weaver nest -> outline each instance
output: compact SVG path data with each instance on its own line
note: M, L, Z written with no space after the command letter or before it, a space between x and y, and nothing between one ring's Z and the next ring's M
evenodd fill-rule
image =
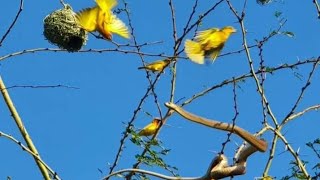
M70 5L65 5L64 9L59 9L46 16L44 20L44 35L49 42L57 46L62 49L66 49L67 51L72 52L80 50L82 46L86 44L87 38L87 32L80 27L77 22L76 15L73 11Z

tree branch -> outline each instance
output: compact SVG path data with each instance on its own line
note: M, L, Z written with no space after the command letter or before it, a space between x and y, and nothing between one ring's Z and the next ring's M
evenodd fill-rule
M37 150L22 121L11 99L3 81L0 75L0 86L1 92L5 101L5 102L9 109L16 124L19 129L21 134L26 142L30 150L40 158L40 156ZM50 180L50 178L48 172L46 168L38 159L34 157L35 160L45 180Z
M30 154L46 167L47 171L48 169L51 174L52 174L54 179L56 180L60 180L60 179L56 172L49 167L40 157L38 154L36 154L33 152L27 147L15 138L12 136L0 131L0 137L2 136L12 141L22 148L22 150L28 152Z
M172 103L165 103L166 106L171 109L175 111L183 117L194 122L213 128L225 131L232 132L236 134L242 138L260 151L264 153L267 149L267 143L263 140L259 139L253 135L241 128L235 125L234 126L231 124L225 123L218 121L204 118L190 113L184 110L180 107Z

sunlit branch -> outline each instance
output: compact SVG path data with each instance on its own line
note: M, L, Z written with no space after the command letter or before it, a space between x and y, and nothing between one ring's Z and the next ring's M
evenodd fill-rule
M300 159L298 156L298 153L294 151L294 150L286 139L281 133L281 132L276 129L273 128L269 126L268 128L274 132L282 141L285 145L288 150L292 155L295 159L297 163L299 168L304 175L306 176L309 180L310 176L307 171L304 164Z
M307 108L300 112L293 114L284 120L283 125L282 123L282 127L285 123L286 124L294 119L295 119L301 116L310 111L319 110L320 108L320 104L316 105L315 105Z
M150 171L139 169L131 168L133 169L125 169L114 172L103 178L102 180L106 180L113 176L114 176L125 173L127 172L131 174L135 173L139 173L147 175L151 175L151 176L167 180L205 180L200 177L176 177L168 176L158 173L157 173Z
M230 132L235 133L260 151L265 152L267 148L267 143L263 140L259 139L256 137L238 126L227 123L222 123L224 122L204 118L190 113L186 111L180 107L172 103L165 103L166 106L171 109L175 111L183 117L189 120L212 128Z
M267 157L269 157L267 161L263 172L263 176L267 176L272 164L274 156L275 156L276 147L278 139L278 137L276 133L275 134L274 132L272 141L271 146L269 152L269 156ZM267 127L272 127L267 124L263 124Z
M38 154L36 154L33 152L27 147L15 138L12 136L0 131L0 137L2 136L12 141L22 148L23 151L25 151L30 154L42 164L46 167L46 168L52 175L55 180L60 180L60 179L57 173L50 168L40 157Z
M228 161L226 156L222 154L220 154L213 159L210 164L208 169L205 174L201 177L176 177L168 176L150 171L143 170L134 168L130 169L125 169L114 172L103 178L103 180L106 180L113 176L114 176L125 173L125 172L129 172L129 174L140 173L146 175L150 175L159 178L167 180L212 180L219 179L227 177L232 177L237 175L241 175L246 173L246 166L248 157L257 151L257 150L254 146L248 145L249 146L244 146L241 150L236 159L236 163L234 165L230 166L228 165Z
M12 100L11 99L4 83L0 75L0 89L5 102L12 115L13 118L22 136L26 142L30 150L39 157L41 157L40 156L35 146L24 125L22 120L15 107ZM50 180L49 174L47 169L46 168L38 159L34 157L34 159L37 165L45 180Z

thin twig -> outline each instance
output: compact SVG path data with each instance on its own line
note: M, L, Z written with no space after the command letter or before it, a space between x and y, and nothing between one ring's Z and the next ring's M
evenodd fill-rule
M318 19L320 19L320 8L318 3L317 0L313 0L314 5L315 4L318 15Z
M128 54L136 54L146 56L154 57L173 58L178 58L187 59L183 57L174 57L165 55L160 53L160 54L145 53L136 51L126 50L116 48L114 49L90 49L77 51L80 53L95 53L112 52L116 52ZM5 55L0 57L0 61L4 60L5 59L24 54L40 52L67 52L67 50L60 49L56 48L37 48L33 49L29 49L16 52Z
M237 98L236 89L237 85L235 80L234 79L233 77L233 94L234 110L234 117L232 119L232 127L233 129L236 124L236 120L239 114L237 102ZM222 144L222 148L220 152L222 154L224 154L224 150L226 145L230 140L231 136L234 132L232 131L227 134L227 138L225 142L223 143Z
M79 89L81 88L71 86L63 85L15 85L13 86L8 87L5 89L9 90L7 89L22 88L32 88L36 89L41 88L60 88L75 89Z
M65 4L64 0L59 0L61 4L65 7L66 7L66 2Z
M308 78L305 84L306 85L301 88L301 91L296 101L291 110L283 120L284 121L282 121L280 126L284 124L287 119L293 114L299 103L301 101L304 94L307 88L310 86L312 77L314 73L318 63L318 62L319 61L315 62L310 73L309 74ZM320 60L320 57L317 59Z
M303 162L302 162L298 156L298 153L294 151L294 150L291 146L290 144L286 139L281 133L281 132L276 129L273 129L273 128L269 126L268 128L270 128L277 136L278 137L280 138L287 148L288 150L292 155L295 159L299 168L301 171L305 176L306 177L311 180L310 176L307 171L305 167Z
M266 105L268 112L276 127L277 125L278 127L278 123L276 118L272 111L269 103L263 91L256 74L255 74L253 62L252 60L250 51L248 47L246 33L245 27L244 25L245 9L243 9L241 16L239 15L233 7L230 1L231 0L226 0L228 5L229 5L230 10L232 11L237 18L241 27L242 35L243 46L244 46L247 58L249 64L250 72L251 72L256 84L258 92ZM246 5L246 0L245 3ZM245 8L245 5L244 6Z
M219 83L215 85L210 86L210 87L203 90L197 93L196 93L191 97L187 99L182 103L182 107L191 103L195 100L218 88L224 87L224 86L234 82L233 81L233 78L228 78L230 79L226 79ZM269 74L270 73L271 74L283 69L290 69L303 65L313 63L314 63L319 60L317 59L307 59L305 60L290 64L283 64L276 67L268 67L269 70L267 71L261 70L261 69L256 71L255 74L267 73ZM254 76L253 75L252 73L247 73L238 76L234 78L235 81L241 81Z
M176 19L174 7L172 0L169 0L169 3L171 15L172 22L173 38L176 43L177 41L177 32L176 23Z
M1 47L3 42L6 38L8 34L9 34L11 30L14 26L20 15L23 9L23 6L24 0L20 0L19 10L18 11L13 21L9 27L6 32L3 36L0 41L0 47Z
M150 75L148 71L146 71L147 77L148 80L150 85L148 87L146 92L139 102L137 107L130 121L129 121L125 130L123 133L123 137L121 138L119 147L115 157L114 161L111 166L109 172L109 174L113 172L113 171L117 165L124 147L125 142L126 140L129 136L129 132L131 128L132 127L138 113L139 112L144 101L148 96L150 91L153 93L153 96L155 100L155 103L158 109L161 118L162 118L162 114L161 109L159 103L157 99L157 96L154 89L155 85L158 81L162 73L161 72L157 75L156 79L152 82L151 78L150 80ZM127 3L123 0L123 2L125 6L125 10L127 17L129 21L129 26L131 29L131 35L134 41L135 46L137 50L137 52L140 52L140 46L136 46L138 45L134 32L134 29L132 24L130 15L128 10ZM139 56L143 64L145 64L143 56L145 54L139 54Z
M320 104L316 105L315 105L307 108L300 112L293 114L287 118L285 120L283 124L283 125L286 124L294 119L295 119L301 116L310 111L317 110L319 110L320 108Z
M177 41L178 41L178 42L183 40L186 35L195 27L202 21L204 17L205 17L209 14L214 10L215 10L216 7L224 1L226 0L220 0L212 6L209 6L212 8L210 8L204 13L200 16L199 16L198 20L194 23L190 25L190 26L186 31L185 29L185 33L184 33L179 37Z
M28 152L30 154L46 167L49 171L54 177L55 180L60 180L60 179L57 173L53 170L42 160L38 154L36 154L33 152L27 147L15 138L14 137L10 135L0 131L0 137L2 136L12 141L22 148L22 150Z

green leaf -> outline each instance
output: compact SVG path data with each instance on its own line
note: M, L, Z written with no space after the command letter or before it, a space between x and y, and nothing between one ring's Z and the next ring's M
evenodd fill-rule
M272 2L272 0L256 0L257 3L261 5L264 5Z
M314 143L315 144L320 144L320 139L319 138L315 140Z
M263 71L270 73L272 73L274 70L274 68L270 67L265 67L265 70Z
M278 18L282 15L282 12L278 11L277 10L274 14L275 17Z
M286 31L281 33L291 38L294 37L294 33L292 32Z

